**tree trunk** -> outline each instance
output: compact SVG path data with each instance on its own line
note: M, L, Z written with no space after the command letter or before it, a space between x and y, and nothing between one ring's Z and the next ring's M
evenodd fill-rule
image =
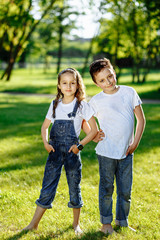
M27 26L24 26L23 34L18 44L14 50L14 48L13 46L11 47L10 54L9 62L7 67L1 77L1 79L4 79L5 76L7 76L6 79L8 82L10 79L11 73L15 62L18 55L23 46L24 43L29 40L30 37L33 32L37 26L45 16L51 8L56 1L57 0L51 0L49 5L44 11L40 19L37 21L32 25L30 30L26 37L24 37L25 33L25 27ZM28 10L29 12L31 5L31 1ZM12 46L12 41L11 44Z
M59 38L58 45L59 43L58 54L57 69L57 75L59 73L61 64L62 52L62 42L63 28L64 27L60 26L59 31Z
M90 43L90 46L88 50L87 55L86 54L84 65L81 72L82 77L84 77L85 71L88 63L89 57L92 51L93 39L93 37Z

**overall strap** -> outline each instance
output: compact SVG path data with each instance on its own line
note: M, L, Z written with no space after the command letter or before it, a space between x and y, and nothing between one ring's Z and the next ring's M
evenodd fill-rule
M79 105L78 101L76 101L73 111L74 112L69 113L68 116L69 118L77 116L76 115L77 110L79 106Z

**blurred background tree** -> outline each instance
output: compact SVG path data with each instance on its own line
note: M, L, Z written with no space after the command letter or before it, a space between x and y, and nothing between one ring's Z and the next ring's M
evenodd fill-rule
M37 1L31 0L1 0L0 9L1 14L0 15L0 23L1 27L0 34L0 53L3 54L2 59L7 61L8 64L4 72L1 77L1 79L6 78L6 81L10 79L11 74L15 61L20 57L27 45L31 35L35 29L48 12L53 6L56 0L41 0ZM32 12L33 8L33 4L38 4L40 8L39 14L40 16L38 20L35 19Z
M51 62L56 61L57 66L55 71L59 72L62 61L62 57L66 57L68 60L76 57L80 59L83 57L83 63L82 72L84 75L88 65L89 59L96 59L100 57L108 57L116 67L117 80L121 73L121 69L129 66L132 70L132 82L142 83L146 81L147 75L151 68L159 67L160 59L160 27L159 23L160 17L160 2L151 0L120 0L104 0L98 1L88 0L86 5L86 1L82 0L76 3L81 3L82 8L78 7L79 5L73 7L73 2L69 0L0 0L0 61L6 62L7 66L2 75L1 79L9 80L14 66L15 62L19 62L19 67L24 67L28 61L43 62L45 72L49 67ZM89 39L80 37L73 34L73 30L77 28L77 20L79 15L84 16L84 12L87 12L84 6L91 9L94 17L93 21L97 22L97 27L93 36Z

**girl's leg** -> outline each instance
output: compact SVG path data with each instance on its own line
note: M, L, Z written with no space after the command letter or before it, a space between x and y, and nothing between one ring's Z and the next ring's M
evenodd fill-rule
M76 235L79 235L83 233L83 232L80 227L79 224L80 222L79 221L81 208L73 208L73 227Z
M78 235L82 234L82 231L79 225L79 221L81 208L83 205L82 199L81 196L81 190L80 186L81 178L81 169L82 167L80 158L78 155L71 153L70 153L64 164L65 169L66 173L67 181L68 182L69 190L70 200L68 204L68 207L73 208L73 227L76 235Z
M35 213L29 225L22 230L30 230L37 229L38 227L38 225L42 217L46 210L47 209L42 208L39 206L38 205L35 211Z

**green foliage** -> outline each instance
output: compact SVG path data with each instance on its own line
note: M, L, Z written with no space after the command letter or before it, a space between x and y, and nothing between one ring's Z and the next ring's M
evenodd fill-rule
M154 66L158 66L159 62L159 21L160 11L158 7L160 5L154 1L133 1L129 0L117 1L112 0L106 1L107 0L102 0L103 6L103 12L101 20L101 24L100 33L98 40L94 45L97 45L96 52L109 56L113 63L117 65L117 59L132 57L133 74L137 76L137 81L140 82L139 73L139 68L144 68L145 66L147 70Z
M0 94L0 111L1 115L0 122L0 154L1 158L0 165L0 183L1 187L0 196L0 209L1 213L0 218L0 239L12 240L21 239L33 240L44 239L51 239L76 240L72 226L72 210L66 207L69 199L68 188L64 171L62 173L52 210L48 210L43 217L37 231L27 232L21 232L21 229L29 223L33 215L35 208L35 201L39 196L47 154L43 145L40 134L40 128L50 103L52 99L39 96L35 97L13 96ZM135 240L160 240L160 234L159 230L160 220L159 200L160 196L159 188L160 184L159 175L159 168L160 148L159 144L160 132L160 105L154 105L146 104L143 106L146 117L147 123L143 137L134 157L134 173L132 197L131 209L129 219L129 224L138 231L135 233L126 229L119 231L115 236L107 236L99 232L100 226L98 204L98 185L99 179L98 166L98 162L94 151L95 143L92 142L87 145L82 152L82 160L83 164L81 185L84 204L81 213L81 226L85 232L83 237L78 238L84 240L96 240L101 239L126 240L130 239ZM116 196L114 193L114 200L113 211L115 217L115 204ZM83 137L83 132L80 136ZM115 226L113 221L113 227Z

